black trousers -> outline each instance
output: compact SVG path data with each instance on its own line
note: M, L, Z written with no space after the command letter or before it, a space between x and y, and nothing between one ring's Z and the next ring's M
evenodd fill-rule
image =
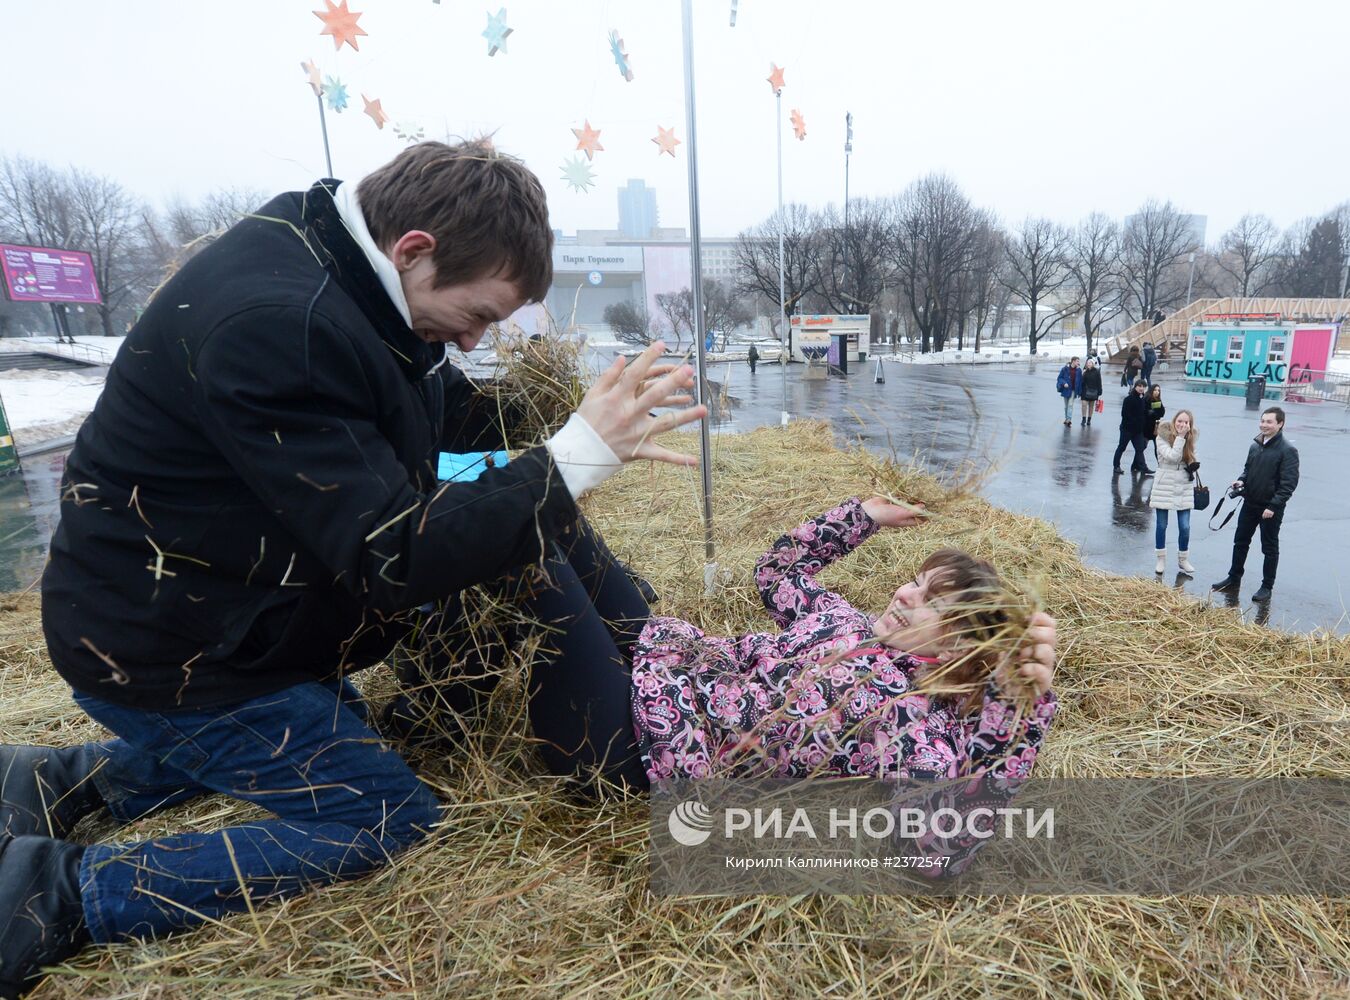
M1136 454L1130 468L1144 472L1147 468L1145 456L1146 438L1142 433L1121 429L1119 442L1113 458L1113 467L1118 468L1127 446L1132 445Z
M396 667L403 690L393 709L395 731L420 735L444 733L446 713L475 716L496 685L509 652L541 623L547 630L530 676L529 717L544 762L553 774L585 776L644 791L649 785L634 738L631 710L631 649L651 613L646 600L595 530L583 518L561 535L543 565L546 581L526 572L513 573L484 588L491 596L519 609L521 621L494 634L466 627L465 615L474 613L459 597L444 603Z
M1260 503L1244 502L1240 511L1236 527L1231 566L1228 575L1234 579L1242 577L1252 538L1259 526L1263 558L1263 586L1273 587L1279 560L1279 533L1283 517L1283 509L1277 510L1272 518L1261 518L1266 506Z

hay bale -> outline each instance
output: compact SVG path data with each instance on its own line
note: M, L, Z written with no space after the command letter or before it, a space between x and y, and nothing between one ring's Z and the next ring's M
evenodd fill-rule
M645 802L615 797L595 806L571 797L564 782L540 775L520 751L518 703L506 730L478 733L461 753L419 763L448 804L443 832L373 877L260 911L261 936L248 916L165 941L86 952L48 980L38 997L217 997L778 996L1287 998L1346 996L1350 954L1350 904L1345 900L1231 897L1101 897L657 899L647 892ZM765 627L750 571L754 559L797 518L813 515L846 496L880 491L926 501L934 516L922 528L882 534L825 573L826 582L863 607L877 609L933 548L955 544L993 562L1034 589L1059 621L1063 662L1055 683L1062 703L1037 773L1062 776L1293 775L1350 777L1350 642L1324 633L1294 636L1263 629L1148 580L1113 577L1082 566L1073 547L1044 522L1008 513L913 470L835 447L828 426L802 423L715 440L717 556L732 582L713 598L703 596L699 473L665 466L634 467L596 493L587 508L615 550L651 579L663 596L661 609L723 634ZM93 734L46 663L33 595L0 600L0 738L73 743ZM252 809L212 797L138 824L133 836L223 826L253 815ZM377 669L362 680L368 693L388 693L388 675ZM672 446L692 452L697 441L683 435ZM86 832L110 840L116 832L97 826Z

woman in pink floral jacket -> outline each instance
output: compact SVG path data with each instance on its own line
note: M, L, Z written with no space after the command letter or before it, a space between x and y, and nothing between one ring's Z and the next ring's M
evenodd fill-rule
M632 652L632 711L640 749L650 781L752 773L782 777L875 775L934 780L968 776L985 767L1001 771L1000 785L1020 783L1030 770L1056 708L1050 685L1055 639L1053 620L1042 614L1033 619L1020 671L1038 691L1033 707L1023 718L986 665L967 665L964 697L924 692L923 675L960 657L962 638L982 624L951 618L989 616L990 596L1002 586L991 566L952 549L933 553L914 579L897 590L881 618L873 618L822 586L815 577L824 566L844 556L883 527L914 524L913 513L877 498L864 502L855 498L796 528L778 540L756 565L756 579L764 604L781 630L729 638L709 636L687 621L653 617L642 630Z

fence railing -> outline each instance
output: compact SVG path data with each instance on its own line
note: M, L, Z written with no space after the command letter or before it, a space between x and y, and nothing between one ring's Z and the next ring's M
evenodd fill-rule
M25 345L27 349L37 353L83 361L91 365L110 365L112 361L112 355L104 349L82 343L42 344Z

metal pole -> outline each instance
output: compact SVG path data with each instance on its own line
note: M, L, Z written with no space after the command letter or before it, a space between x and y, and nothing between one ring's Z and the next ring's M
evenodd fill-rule
M684 58L684 79L688 140L688 172L692 284L691 293L697 364L696 400L700 403L708 403L704 333L705 318L703 314L701 287L701 242L698 194L696 124L692 35L692 0L682 0L682 27ZM712 591L715 571L712 514L711 452L709 430L710 413L700 421L700 462L702 478L706 561L704 580L706 593Z
M852 144L852 117L851 112L846 112L845 178L844 215L844 230L843 274L844 280L843 285L847 288L847 274L850 226L849 225L849 166ZM853 299L850 295L847 307L849 313L853 313Z
M1190 268L1188 280L1188 285L1186 301L1188 306L1191 303L1196 254L1193 251L1189 256Z
M784 238L785 219L783 195L781 89L776 94L777 131L778 209L779 222L778 243L778 259L780 304L779 327L781 347L780 362L782 378L782 401L781 424L786 427L790 421L788 402L788 370L790 343L785 291Z
M323 99L321 93L316 93L316 101L317 101L325 154L327 169L327 177L334 177L328 136L326 126L326 118Z

